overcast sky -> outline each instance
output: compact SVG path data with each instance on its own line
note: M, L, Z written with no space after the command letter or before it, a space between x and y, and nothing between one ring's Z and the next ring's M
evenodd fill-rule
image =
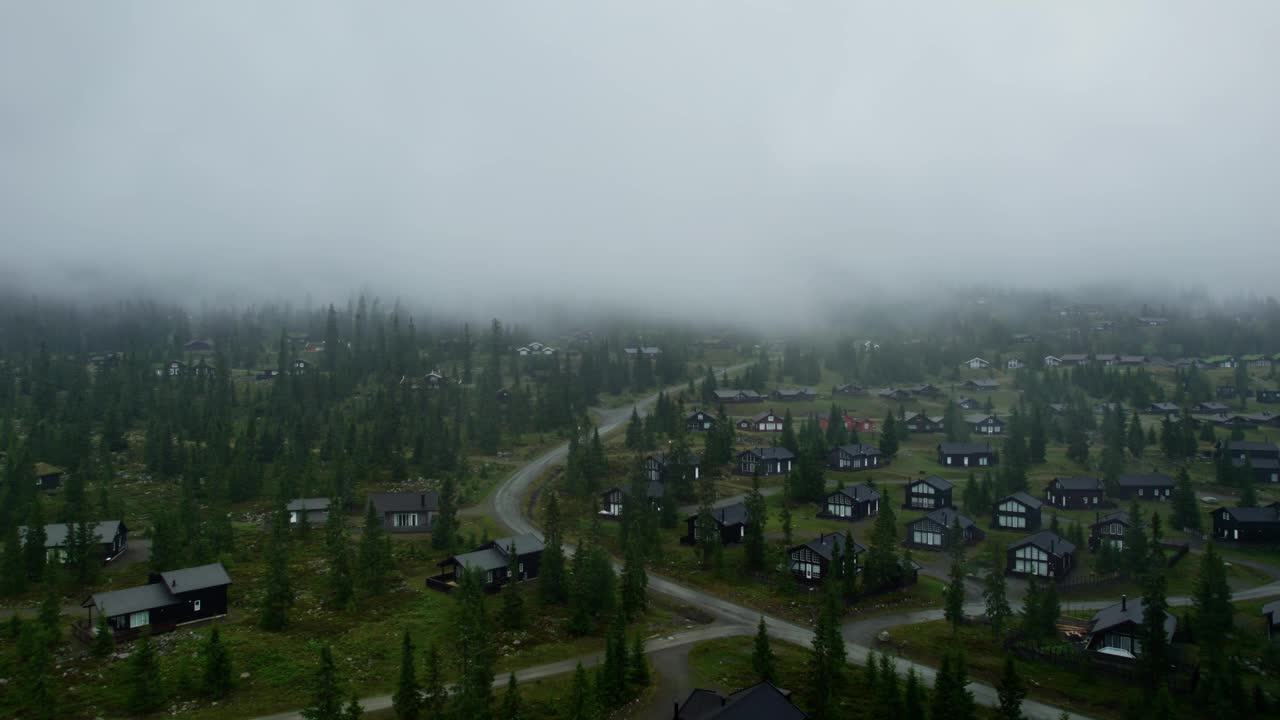
M318 302L363 287L426 302L487 297L486 308L562 301L599 308L614 302L730 309L762 306L772 295L857 298L877 286L925 290L935 283L1060 284L1101 279L1267 292L1280 267L1280 1L1121 2L652 2L4 2L0 12L0 281L71 289L142 288L224 300L309 292Z

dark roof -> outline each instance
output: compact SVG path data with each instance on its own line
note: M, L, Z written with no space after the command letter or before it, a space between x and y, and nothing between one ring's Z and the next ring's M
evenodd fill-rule
M784 447L778 446L779 447L755 448L744 451L744 453L751 453L762 459L769 460L767 459L788 460L795 458L793 453Z
M1032 545L1048 553L1055 555L1063 555L1073 553L1077 550L1075 545L1050 530L1042 530L1025 539L1010 546L1012 548L1020 547L1026 545Z
M966 516L947 508L932 511L923 517L908 523L908 525L919 522L926 519L931 520L948 528L952 527L954 523L958 521L962 530L966 530L971 527L975 526L974 521Z
M1101 489L1102 483L1100 479L1089 477L1066 477L1064 478L1055 478L1053 482L1057 482L1062 489L1067 490L1092 490Z
M862 502L876 500L881 497L877 490L868 484L864 483L855 486L837 489L831 494L841 494L855 501Z
M760 413L752 417L751 420L754 422L760 422L765 420L771 416L778 417L778 414L771 409Z
M1095 615L1091 622L1089 631L1091 635L1099 633L1127 622L1131 622L1140 626L1145 616L1145 610L1142 598L1129 599L1126 603L1117 603L1102 609ZM1168 612L1165 619L1164 628L1167 638L1172 638L1177 624L1177 617Z
M779 388L775 390L775 393L780 396L784 396L808 394L815 394L812 388L799 387L801 388Z
M1265 507L1228 507L1222 508L1234 517L1237 522L1256 523L1280 522L1280 509L1270 506Z
M709 412L705 410L699 408L695 408L686 415L686 419L691 419L701 414L711 418L715 419L714 413Z
M879 449L874 446L866 444L850 444L839 447L839 449L851 455L877 455L881 454Z
M922 482L938 490L949 490L953 488L953 484L946 480L936 476L929 476L922 478L918 478L908 483L908 486Z
M835 548L839 548L842 554L847 552L846 541L846 535L838 533L824 533L817 538L790 549L808 548L829 561ZM855 554L865 552L866 548L854 541L853 550Z
M761 683L738 691L727 696L708 690L698 689L691 692L687 700L677 709L676 720L807 720L808 716L789 700L790 693L769 683Z
M93 594L85 606L93 605L104 615L111 617L177 604L181 601L174 597L161 582L152 584Z
M658 480L647 480L646 496L652 499L662 498L665 494L665 489L663 483ZM607 495L615 491L619 492L624 496L630 495L630 492L628 488L616 486L604 491L603 495Z
M286 504L286 511L312 510L319 511L326 511L330 508L331 499L322 497L320 498L300 498L292 500Z
M1043 503L1036 498L1023 491L1017 491L996 501L997 505L1007 500L1014 500L1032 509L1037 509L1042 507Z
M760 397L759 393L753 390L747 389L743 390L733 389L719 389L714 391L715 396L719 398L734 398L741 394L748 397Z
M673 458L664 454L649 455L646 459L651 458L657 461L659 465L665 467ZM700 466L700 458L697 453L690 452L685 460L686 465L695 466Z
M990 443L971 443L945 442L939 444L938 448L944 454L958 454L963 455L983 453L992 453L992 449Z
M1094 527L1115 522L1119 522L1127 526L1131 524L1131 519L1129 515L1126 511L1117 511L1101 517L1089 526Z
M985 422L989 420L999 422L998 416L992 414L978 413L976 414L966 414L964 417L965 422L972 424L976 424Z
M999 387L999 382L991 379L973 379L965 383L979 387Z
M50 548L63 547L66 543L71 525L59 523L45 525L46 538L44 548ZM91 523L95 537L99 543L108 543L112 541L118 529L123 525L122 521L114 520ZM19 537L25 539L27 529L25 525L18 528Z
M745 524L747 519L747 510L745 502L739 502L723 507L717 508L713 508L711 512L712 517L719 523L724 525ZM693 517L697 517L696 513Z
M1149 404L1147 408L1153 408L1161 411L1172 412L1177 412L1181 409L1176 404L1168 402L1157 402Z
M1118 478L1117 482L1120 487L1144 488L1149 487L1173 487L1175 483L1172 477L1163 474L1155 473L1153 474L1123 475Z
M379 514L384 514L388 512L408 512L420 510L438 510L438 493L433 491L425 492L402 492L372 493L368 494L368 500Z
M231 584L231 580L221 562L206 565L159 573L164 584L171 592L178 593L200 590L206 588Z
M524 534L494 540L473 551L454 556L441 564L455 564L468 569L475 568L486 572L505 567L509 564L508 550L513 543L518 556L542 551L545 547L543 542L534 534Z

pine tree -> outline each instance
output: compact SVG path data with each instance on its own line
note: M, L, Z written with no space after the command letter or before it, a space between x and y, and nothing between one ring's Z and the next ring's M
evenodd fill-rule
M37 628L28 626L17 636L18 655L22 660L18 667L16 693L20 699L23 712L22 717L30 717L39 720L52 720L59 717L59 694L56 685L52 649Z
M1023 635L1033 642L1038 642L1044 638L1042 619L1044 615L1043 589L1034 575L1029 578L1026 592L1024 597L1021 621L1021 628Z
M504 695L499 720L522 720L523 716L521 698L514 671L509 676L506 691Z
M329 560L327 581L329 592L329 600L333 607L346 609L352 606L354 598L354 583L352 575L348 533L341 511L341 505L337 497L331 501L331 510L326 521L326 547Z
M232 681L232 666L228 650L221 640L219 627L215 625L212 629L202 649L203 661L203 669L201 691L204 696L215 700L219 700L225 697L231 689Z
M342 720L344 716L342 701L343 692L340 686L330 647L326 644L320 648L320 664L317 670L312 690L312 703L301 712L305 720Z
M641 542L628 542L624 548L624 563L621 580L621 598L623 611L628 619L634 619L645 611L647 607L647 574L645 570L645 559Z
M876 519L867 556L863 582L864 592L876 592L889 587L897 587L901 582L904 573L897 554L899 538L896 516L891 504L887 498L880 503L880 509Z
M27 570L26 561L16 525L11 524L5 534L5 544L4 553L0 561L0 596L11 597L18 595L25 591L27 584Z
M925 720L924 692L921 686L919 677L914 668L909 667L904 686L902 711L901 720Z
M359 585L363 593L369 596L377 596L386 592L392 566L390 538L373 504L368 503L364 526L358 549L359 561Z
M833 720L839 717L838 702L843 684L846 660L844 641L840 631L840 605L833 586L823 587L822 604L814 631L809 663L809 671L812 715L815 720Z
M1199 572L1194 589L1194 633L1199 645L1204 688L1197 690L1212 701L1226 694L1228 681L1225 676L1227 669L1225 651L1231 641L1234 609L1231 600L1231 591L1227 581L1225 566L1213 543L1209 542L1201 556Z
M502 620L504 628L508 630L520 630L524 625L524 618L523 599L517 587L519 568L517 549L513 540L508 551L508 580L502 591Z
M589 678L583 666L579 660L575 670L568 710L567 720L596 720L597 715L594 695Z
M95 626L95 633L91 649L91 652L94 657L103 658L110 656L115 650L115 646L113 633L104 614L99 613L98 619Z
M45 546L47 539L45 520L42 501L38 495L32 502L26 524L27 530L23 540L23 546L27 578L33 582L39 582L43 579L46 561L46 551Z
M964 621L963 605L965 597L964 576L965 572L964 541L963 533L957 518L949 532L948 543L952 558L948 584L945 593L944 615L952 627L953 635L958 632L959 627Z
M758 467L752 479L752 488L745 501L746 511L746 524L743 538L745 567L749 571L760 571L764 569L765 561L765 526L767 522L767 512L764 498L760 492L760 475Z
M468 569L462 573L457 591L453 625L454 646L457 652L459 676L454 704L457 716L485 720L491 716L493 667L496 653L488 620L485 613L483 583L480 571Z
M454 539L458 532L457 507L457 480L452 473L446 473L439 492L438 511L432 529L432 547L439 550L450 550L454 545Z
M776 659L771 649L764 616L760 616L758 627L753 646L752 661L752 668L757 678L762 682L777 683Z
M421 707L431 712L442 713L448 699L448 693L445 687L443 674L439 654L434 644L429 646L424 654L423 673L423 680L421 692Z
M151 644L149 634L144 633L141 639L134 645L130 659L130 671L128 675L129 689L128 705L130 712L138 714L148 714L159 709L165 701L160 672L159 660Z
M1140 630L1142 637L1142 652L1140 662L1145 672L1148 688L1153 692L1166 685L1169 663L1169 646L1164 627L1167 616L1167 583L1163 567L1153 564L1142 579L1143 593L1144 615Z
M55 644L62 640L61 616L62 597L56 589L60 583L56 573L48 572L46 579L45 586L38 612L38 622L47 643Z
M991 566L984 580L984 588L983 592L986 605L985 613L992 630L993 635L998 639L1002 636L1012 612L1007 597L1007 585L1003 569L1005 561L1005 551L997 544L992 543L989 550Z
M1194 490L1191 484L1189 473L1186 467L1180 467L1178 473L1177 484L1174 490L1172 500L1172 518L1174 528L1200 530L1202 522L1199 509Z
M877 716L885 720L897 720L901 717L903 704L899 686L899 679L893 662L887 654L880 654L880 668L875 707Z
M1012 655L1005 655L1004 669L997 687L999 705L997 709L997 717L1001 720L1023 720L1022 703L1027 694L1025 684L1017 673Z
M275 632L284 630L288 624L288 612L295 600L288 569L288 531L287 518L281 508L274 522L267 550L267 565L266 590L261 611L259 625L265 630Z
M539 593L544 603L562 603L568 598L560 511L558 497L554 491L547 496L544 518L544 533L545 545L540 564L540 576L538 584Z
M896 420L892 412L888 412L882 426L879 449L884 457L891 460L895 457L899 449L899 434L896 425Z
M418 720L423 710L415 663L415 648L410 634L407 629L403 634L400 673L397 688L392 698L393 709L398 720Z
M651 679L648 661L646 657L644 641L638 632L633 638L631 651L627 654L627 682L634 689L646 687L650 684Z

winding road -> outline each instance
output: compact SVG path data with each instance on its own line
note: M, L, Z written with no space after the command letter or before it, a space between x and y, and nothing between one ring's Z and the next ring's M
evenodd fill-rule
M649 654L667 653L712 639L753 635L761 615L759 611L684 585L654 573L648 573L648 589L705 611L716 619L710 625L649 640L645 648ZM533 533L541 537L541 533L523 514L522 501L537 478L550 468L564 461L568 448L567 443L543 453L517 470L491 493L484 506L488 513L515 534ZM879 632L903 625L942 619L941 608L852 620L842 626L848 660L863 665ZM571 672L579 661L591 666L599 661L598 653L516 671L517 680L522 682ZM782 619L764 615L771 637L801 646L811 645L812 630ZM1066 712L1061 708L1029 699L1023 702L1023 714L1031 720L1093 720L1088 716ZM631 417L631 407L597 410L598 428L602 436L622 426ZM937 675L934 668L900 658L892 658L900 674L912 669L931 687ZM1235 593L1234 600L1245 600L1280 595L1280 580ZM978 682L970 682L969 688L978 703L988 706L999 705L995 687ZM390 708L391 696L385 695L361 700L367 712ZM300 712L289 712L264 717L257 720L301 720ZM668 717L672 697L655 697L654 704L661 703L662 713L652 717ZM1110 605L1112 601L1071 603L1073 608L1097 609ZM981 615L985 607L979 603L967 603L965 614ZM643 410L656 401L656 394L634 404L637 409ZM1169 600L1172 607L1190 604L1190 598L1174 597ZM494 687L503 687L506 682L506 674L495 678Z

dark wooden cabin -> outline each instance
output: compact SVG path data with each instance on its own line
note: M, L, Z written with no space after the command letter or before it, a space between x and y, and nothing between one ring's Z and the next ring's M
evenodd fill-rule
M523 534L490 541L469 552L452 556L438 564L442 573L426 581L429 588L446 590L456 586L462 572L466 570L477 570L483 574L485 590L491 592L510 582L518 582L533 579L538 576L541 556L545 546L535 534ZM514 546L517 577L511 578L508 572Z
M991 527L1010 530L1036 531L1041 527L1041 511L1043 503L1027 493L1022 491L1018 491L993 502Z
M1128 513L1124 511L1117 511L1097 518L1090 526L1089 547L1091 551L1098 551L1104 543L1118 550L1123 549L1126 535L1132 523L1131 519Z
M745 529L747 521L747 511L745 503L741 502L711 510L711 517L720 532L722 544L740 543L745 536ZM698 519L700 515L695 513L686 518L687 534L680 539L683 544L696 544Z
M948 467L984 467L997 465L998 456L989 443L960 443L944 442L937 446L938 463Z
M1105 493L1104 485L1100 479L1089 477L1067 477L1053 479L1046 488L1046 500L1048 504L1064 509L1072 510L1095 509L1101 506Z
M953 484L947 480L934 476L914 479L905 486L903 508L932 510L952 507Z
M1145 617L1143 601L1139 599L1129 601L1123 594L1121 601L1097 612L1089 624L1085 645L1088 650L1121 657L1136 658L1142 655L1143 622ZM1167 640L1171 641L1177 627L1177 616L1170 612L1165 619L1163 628Z
M882 456L880 450L875 446L863 444L851 444L835 448L828 455L828 465L831 469L843 471L857 471L877 468L882 466Z
M675 704L674 720L806 720L810 717L792 703L790 691L779 688L767 681L725 695L714 690L696 689L691 692L684 702Z
M207 565L152 574L147 585L94 594L81 604L89 610L88 622L76 628L79 635L91 638L97 627L94 611L107 616L108 625L118 641L134 639L147 629L154 633L170 631L180 626L226 615L228 611L227 589L231 581L221 562Z
M930 550L944 550L949 548L950 534L954 525L958 522L964 543L968 545L976 544L984 538L985 534L972 519L949 508L932 511L923 517L907 522L907 536L904 545Z
M1225 507L1215 510L1213 514L1213 532L1216 539L1238 542L1260 542L1269 543L1280 542L1280 501L1264 507Z
M1056 580L1066 577L1074 568L1076 549L1075 545L1049 530L1043 530L1010 546L1007 551L1007 562L1006 573L1012 575L1043 578Z
M879 492L869 484L865 483L851 487L837 489L825 498L822 511L818 513L818 517L830 518L842 520L857 520L873 516L878 514L881 497Z
M752 476L759 468L760 474L764 476L786 474L791 471L795 456L788 449L781 447L771 447L767 448L755 448L744 451L738 455L736 466L736 474Z
M1114 496L1123 499L1152 500L1167 501L1171 498L1175 483L1174 479L1167 475L1157 473L1147 474L1123 475L1118 478Z
M845 533L824 533L816 539L791 548L788 551L791 572L796 579L804 583L819 584L828 576L832 559L836 550L845 558L850 551ZM856 561L858 556L866 549L855 541L851 547Z
M114 520L89 523L90 530L98 547L98 555L105 564L114 560L128 549L128 529L123 521ZM44 543L47 562L64 563L68 561L67 549L71 534L77 526L62 523L44 525L46 538ZM25 542L27 527L22 525L18 529L18 536Z
M368 494L368 502L374 506L375 511L383 520L383 527L390 532L399 533L421 533L430 531L439 509L439 494L433 490L425 492L404 492L372 493Z

